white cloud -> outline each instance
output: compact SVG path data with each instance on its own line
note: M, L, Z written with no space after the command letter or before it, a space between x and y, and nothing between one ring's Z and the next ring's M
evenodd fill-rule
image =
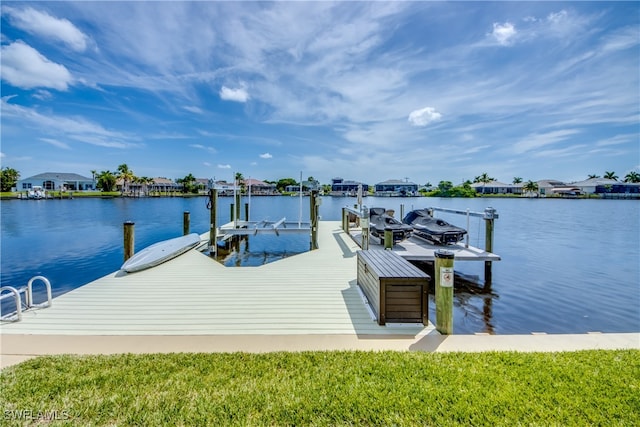
M437 111L432 107L426 107L419 110L412 111L409 115L408 120L413 126L417 126L421 127L426 126L431 123L440 120L443 115Z
M262 153L264 154L260 154L259 157L265 159L269 159L273 157L270 153Z
M249 95L245 88L243 87L236 89L232 89L225 86L222 86L219 93L221 99L231 101L239 102L244 103L248 101Z
M231 165L229 164L219 164L216 166L220 169L231 169Z
M2 10L11 17L11 21L15 26L33 34L41 36L47 39L60 40L74 50L80 52L84 51L87 46L88 37L68 20L56 18L46 13L30 8L19 10L11 7L7 7Z
M215 148L207 146L205 146L201 144L190 144L189 147L200 149L208 152L212 154L216 154L217 152L217 150Z
M517 154L522 154L526 152L540 148L544 146L555 144L566 140L572 136L580 132L578 129L564 129L545 133L529 135L513 145L511 148Z
M517 32L513 24L507 22L503 24L493 23L493 30L491 35L498 43L505 46L510 44L512 39L516 34Z
M203 110L200 108L196 106L183 106L183 109L190 112L198 114L203 114Z
M55 139L49 138L39 138L43 141L53 146L64 149L69 150L72 148L66 143Z
M40 113L35 109L7 103L13 97L9 96L1 98L1 108L3 121L15 121L25 126L34 126L50 135L55 134L64 135L64 137L93 145L106 147L119 148L128 148L136 144L129 142L132 137L122 133L109 130L104 128L100 124L94 123L81 117L68 117L57 115L48 115Z
M6 81L11 85L25 89L29 89L39 87L46 87L64 91L72 81L72 77L69 71L62 65L52 62L42 55L37 50L19 41L6 46L2 46L1 52L2 60L2 79Z

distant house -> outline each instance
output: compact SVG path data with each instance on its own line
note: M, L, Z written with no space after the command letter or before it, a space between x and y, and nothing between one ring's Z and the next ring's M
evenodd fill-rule
M250 191L250 195L273 195L278 194L278 192L275 184L270 184L256 179L250 178L243 181L246 191Z
M303 192L308 192L314 190L319 190L320 188L320 183L316 180L308 181L310 180L303 180L302 183L302 188ZM285 187L285 191L288 192L296 192L300 191L300 187L299 183L294 185L289 185Z
M363 184L359 182L348 180L344 180L341 178L333 178L331 188L331 195L338 196L353 196L357 195L358 186L362 184L363 194L368 193L370 187L366 184Z
M595 194L597 187L605 188L608 186L612 186L616 184L622 184L614 179L600 178L591 178L586 180L572 183L571 185L577 188L584 194Z
M553 189L566 188L568 185L561 181L550 179L545 179L537 181L538 187L538 191L541 196L552 195L558 192Z
M164 177L157 177L153 178L153 182L148 187L149 191L154 192L172 192L179 191L181 187L176 183L174 181Z
M386 180L388 181L381 182L375 185L375 196L413 196L417 195L418 189L418 185L412 182L397 180Z
M497 181L490 181L492 182L484 183L480 182L471 184L471 187L474 188L477 193L484 194L522 194L522 184L512 184L504 183Z
M95 190L95 181L91 178L82 176L78 174L72 173L46 172L20 180L16 184L17 191L22 191L29 190L35 187L41 187L45 190L68 191L88 191Z

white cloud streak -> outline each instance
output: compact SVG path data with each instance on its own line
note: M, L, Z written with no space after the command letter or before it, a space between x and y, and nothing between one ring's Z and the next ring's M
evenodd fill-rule
M2 61L2 79L14 86L24 89L28 89L44 87L65 91L73 80L71 74L65 66L50 61L35 49L20 41L2 47L1 51Z
M223 100L245 103L250 99L249 95L246 89L243 87L235 89L229 88L223 85L219 93L220 98Z
M47 13L28 7L24 9L18 9L11 7L3 7L2 12L10 17L12 24L28 32L42 37L49 40L61 41L75 51L82 52L87 48L89 38L67 19L59 19L52 16Z
M435 108L431 107L426 107L421 109L413 111L409 114L408 121L414 126L423 127L428 125L433 122L438 121L442 118L442 114L438 112Z

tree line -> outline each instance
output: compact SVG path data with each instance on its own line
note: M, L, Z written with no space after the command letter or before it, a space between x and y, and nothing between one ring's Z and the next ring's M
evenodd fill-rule
M95 170L91 170L92 177L96 184L96 188L104 192L112 192L117 190L117 181L121 179L123 183L122 192L129 192L129 186L133 184L150 185L154 183L154 178L136 176L127 164L120 164L115 171L104 170L99 173ZM480 183L487 184L496 180L485 173L475 177L473 181L468 180L457 186L453 185L451 181L440 181L437 187L427 193L434 196L467 197L475 194L475 190L471 187L471 183ZM0 171L0 187L2 192L10 192L20 178L19 171L9 167L3 167ZM183 193L197 193L201 186L190 172L186 177L176 179L176 183L181 184ZM281 192L288 186L299 185L298 181L292 178L284 178L277 181L264 180L267 183L276 185L276 189ZM640 173L633 171L626 174L623 181L629 183L640 183ZM522 187L525 192L538 192L538 182L528 180ZM605 171L603 178L615 180L620 179L614 171ZM236 173L235 179L243 186L244 180L243 173ZM513 184L519 184L523 182L522 177L513 177ZM598 174L589 174L587 179L600 178ZM323 185L324 190L330 190L330 185ZM432 187L431 183L425 183L426 188ZM307 181L314 182L314 178L310 176Z

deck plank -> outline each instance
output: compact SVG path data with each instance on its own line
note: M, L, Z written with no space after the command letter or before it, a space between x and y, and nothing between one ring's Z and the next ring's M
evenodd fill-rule
M47 309L24 312L22 322L1 324L1 334L86 335L138 335L317 334L397 335L400 330L377 325L371 317L357 290L357 244L340 229L340 221L320 221L318 235L319 249L256 267L225 267L199 252L191 251L156 267L135 273L114 272L54 299L53 306ZM433 330L433 325L403 327L400 333L414 336Z

